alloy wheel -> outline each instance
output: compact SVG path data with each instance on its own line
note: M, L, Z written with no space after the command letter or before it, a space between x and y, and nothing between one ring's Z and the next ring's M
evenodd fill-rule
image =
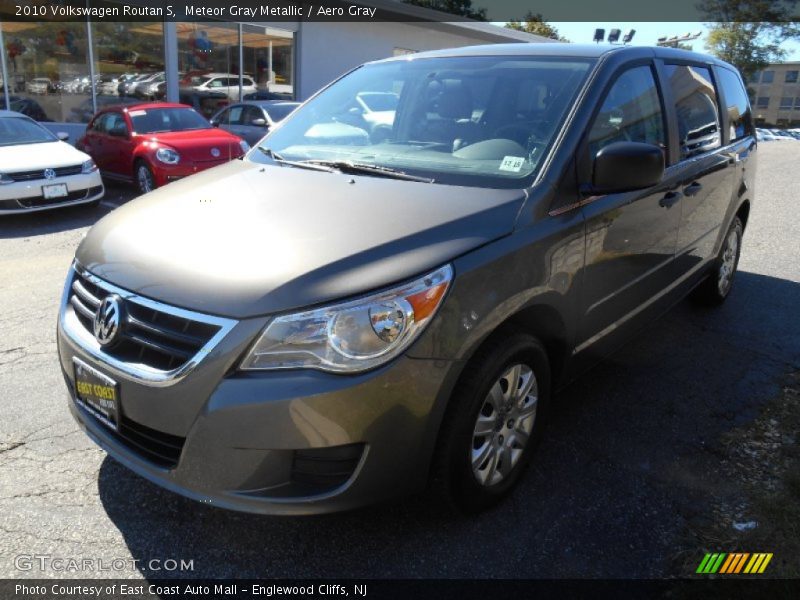
M491 486L502 482L516 465L523 454L529 441L536 417L538 398L538 387L535 375L531 367L525 364L516 364L506 369L491 387L478 414L474 428L470 456L473 474L478 483L483 486Z
M739 245L739 237L736 227L730 231L725 243L725 248L722 255L722 264L720 265L717 284L719 292L722 296L726 295L731 285L735 271Z

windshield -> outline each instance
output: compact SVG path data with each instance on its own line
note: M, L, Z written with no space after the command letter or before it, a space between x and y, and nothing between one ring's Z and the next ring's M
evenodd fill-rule
M385 93L363 92L358 95L358 97L368 110L375 112L380 111L389 111L396 110L399 99L399 95L392 93Z
M525 187L525 181L535 174L593 62L588 59L494 56L410 59L365 65L338 81L296 111L260 144L288 161L320 160L345 161L389 168L433 179L438 183L492 187ZM270 158L262 152L253 152L249 159L267 163Z
M58 140L55 136L32 120L25 118L11 117L9 118L0 118L0 146L7 146L19 144L29 144L51 142Z
M128 113L133 123L133 130L139 134L206 129L211 127L208 121L193 109L189 108L159 108L153 109L132 110Z

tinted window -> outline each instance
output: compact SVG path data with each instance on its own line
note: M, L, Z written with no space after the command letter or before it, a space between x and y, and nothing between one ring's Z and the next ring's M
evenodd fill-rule
M652 70L649 66L641 66L625 71L613 84L590 131L589 138L589 146L592 157L605 146L616 142L629 141L646 143L666 148L666 137L662 109Z
M730 140L734 141L751 134L752 128L752 117L747 94L737 74L725 68L719 68L720 85L725 94L730 130Z
M705 67L666 65L666 72L675 103L678 123L681 158L687 158L721 146L720 124L717 99L710 71Z
M245 106L243 111L242 118L242 124L247 125L253 125L253 121L259 119L264 119L264 115L260 109L254 106Z

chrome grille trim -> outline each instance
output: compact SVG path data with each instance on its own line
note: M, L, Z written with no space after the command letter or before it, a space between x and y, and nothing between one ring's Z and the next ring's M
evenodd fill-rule
M130 378L151 386L162 387L173 385L189 374L219 343L237 324L236 320L199 313L161 303L120 288L97 277L82 268L76 261L70 269L63 294L59 318L61 327L67 338L82 350L116 374ZM126 302L175 317L217 327L216 333L193 355L187 357L184 363L171 370L162 370L143 363L127 362L113 356L104 350L80 320L76 313L80 312L86 318L94 318L94 307L86 305L101 301L76 280L76 274L109 294L117 294ZM164 333L166 337L180 332Z

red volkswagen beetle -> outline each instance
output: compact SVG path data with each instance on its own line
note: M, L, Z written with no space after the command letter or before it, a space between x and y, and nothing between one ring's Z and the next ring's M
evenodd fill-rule
M182 104L158 102L107 107L97 113L87 127L86 133L76 142L77 148L92 156L104 177L134 182L143 194L167 183L240 157L249 149L248 144L235 135L211 126L209 122L192 108Z

